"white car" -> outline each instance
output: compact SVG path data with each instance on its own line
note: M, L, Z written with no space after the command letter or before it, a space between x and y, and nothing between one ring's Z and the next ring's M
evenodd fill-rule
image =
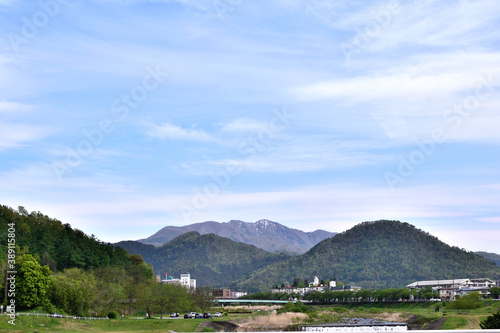
M214 317L222 317L222 314L220 312L216 312L214 315Z

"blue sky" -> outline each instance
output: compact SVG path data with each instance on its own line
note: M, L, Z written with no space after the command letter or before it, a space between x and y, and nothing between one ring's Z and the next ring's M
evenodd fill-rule
M36 1L0 0L0 203L16 208L21 205L30 211L40 211L108 242L146 237L167 225L181 225L210 220L223 222L235 219L251 222L264 218L306 231L318 229L340 232L366 220L394 219L408 222L460 248L500 253L500 113L500 4L493 0L462 1L398 0L355 2L316 0L282 0L260 1L238 0L46 0Z

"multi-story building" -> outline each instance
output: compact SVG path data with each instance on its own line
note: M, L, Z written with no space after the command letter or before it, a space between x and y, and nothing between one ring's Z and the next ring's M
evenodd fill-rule
M216 298L232 298L231 291L231 289L215 289L213 290L212 291L212 295Z
M236 292L232 291L231 294L231 298L235 299L240 297L245 296L249 293L245 292Z
M178 279L173 278L172 276L168 276L168 274L166 274L166 279L161 281L163 283L178 283L184 286L189 289L194 290L196 289L196 279L192 279L189 273L185 274L181 274L180 278Z
M430 287L434 290L438 291L439 295L442 300L453 300L458 295L463 296L473 292L477 292L485 298L489 297L489 289L495 286L495 281L485 278L478 278L474 279L459 279L443 280L421 281L414 282L406 286L408 289L420 289Z

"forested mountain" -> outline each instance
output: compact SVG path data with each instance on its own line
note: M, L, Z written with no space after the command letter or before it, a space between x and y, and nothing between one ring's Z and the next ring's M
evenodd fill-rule
M229 239L212 234L201 235L197 232L193 231L181 235L160 247L156 247L132 241L120 242L116 244L134 254L140 254L146 262L152 264L156 273L164 278L166 274L177 277L181 274L189 272L200 286L227 286L235 280L264 266L279 261L287 260L290 256L280 253L271 253L250 245L236 242Z
M88 236L80 230L71 228L70 224L64 224L39 212L28 213L23 207L19 207L17 211L6 206L0 205L0 259L5 259L6 254L8 223L15 223L15 242L21 249L27 246L27 251L32 255L39 256L41 265L46 265L53 271L58 271L68 268L90 268L104 266L123 266L128 260L128 253L122 249L107 243L100 242L93 236Z
M87 236L84 232L38 212L29 213L21 206L17 211L5 206L0 206L0 293L3 297L4 305L15 297L15 309L30 309L41 306L49 313L57 312L81 316L94 315L105 316L113 309L119 309L122 313L134 311L142 306L140 301L146 297L148 302L153 298L146 292L155 282L153 269L138 255L129 255L126 250L97 240L94 236ZM8 285L5 281L15 276L15 296L11 285L5 290ZM5 260L8 252L9 261Z
M336 234L322 230L317 230L313 232L304 232L300 230L289 228L278 223L267 220L260 220L254 223L245 222L233 220L228 222L222 223L211 221L193 224L181 227L169 226L163 228L153 235L145 239L138 240L143 243L160 246L180 235L192 231L196 231L202 234L207 234L212 233L232 240L238 242L253 245L270 252L279 251L283 251L300 254L305 252L321 241Z
M292 281L297 277L311 280L315 275L325 280L334 278L345 283L354 284L367 288L400 287L416 280L486 277L496 279L500 278L500 267L476 254L452 247L442 242L435 237L407 223L385 220L381 221L361 223L349 230L321 242L303 255L270 265L252 273L249 277L237 281L234 285L244 290L268 290L274 285Z
M500 266L500 256L499 254L486 252L478 251L480 252L474 252L478 255L493 262L499 266Z

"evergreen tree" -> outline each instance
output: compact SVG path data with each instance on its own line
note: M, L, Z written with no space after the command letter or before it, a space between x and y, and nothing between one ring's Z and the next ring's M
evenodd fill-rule
M500 312L496 312L498 313L492 315L492 316L487 317L485 320L480 323L480 327L483 329L500 329Z

